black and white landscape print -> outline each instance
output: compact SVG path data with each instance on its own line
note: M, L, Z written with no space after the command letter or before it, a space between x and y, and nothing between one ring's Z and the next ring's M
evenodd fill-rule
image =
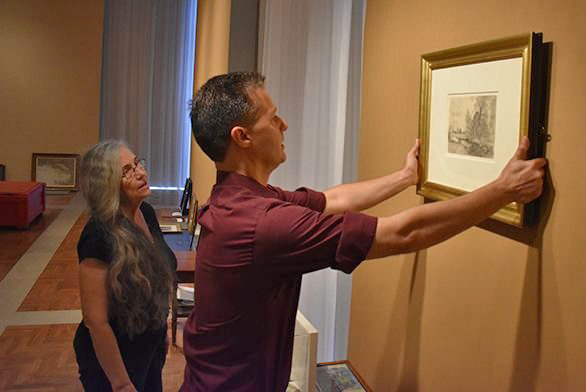
M489 95L462 95L449 97L449 117L448 140L448 152L451 153L491 159L494 158L496 111L497 96L493 94Z

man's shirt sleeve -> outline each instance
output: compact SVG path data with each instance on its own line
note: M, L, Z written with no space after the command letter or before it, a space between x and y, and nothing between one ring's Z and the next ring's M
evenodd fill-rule
M262 264L262 269L281 275L305 273L329 267L350 273L363 261L367 254L374 238L377 221L376 217L354 212L347 212L342 215L326 215L308 208L288 203L276 203L267 209L258 221L255 236L254 256L255 262Z
M305 187L299 188L292 192L284 190L280 188L269 185L268 188L275 192L277 198L283 201L309 208L315 211L321 212L325 209L326 199L324 194Z

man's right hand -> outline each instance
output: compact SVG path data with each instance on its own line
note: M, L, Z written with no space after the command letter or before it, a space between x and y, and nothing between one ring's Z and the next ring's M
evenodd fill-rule
M543 188L544 165L548 162L543 158L538 158L527 161L527 153L529 146L529 139L525 136L521 142L517 150L512 158L502 171L497 181L499 181L504 188L510 202L528 203L541 195Z

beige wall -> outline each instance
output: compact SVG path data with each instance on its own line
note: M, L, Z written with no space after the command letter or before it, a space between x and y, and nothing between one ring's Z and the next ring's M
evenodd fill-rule
M198 90L208 79L216 75L223 74L228 71L228 63L230 28L230 14L231 8L230 0L198 0L198 7L194 80L194 92ZM201 150L192 135L191 152L191 164L190 169L191 177L194 182L194 191L201 204L206 202L216 181L216 170L214 164Z
M76 1L72 0L0 0L0 162L7 166L7 180L30 181L32 152L71 153L80 153L98 140L103 0Z
M401 165L405 153L418 133L419 58L422 53L533 31L543 31L545 41L554 41L549 128L553 139L548 148L553 190L548 198L552 213L546 223L542 241L530 246L476 227L425 252L364 263L354 274L349 345L349 358L376 391L586 391L586 248L584 194L586 187L585 143L583 114L586 107L586 44L586 3L582 1L518 1L492 0L477 2L460 0L428 2L420 0L405 1L368 0L365 33L362 116L359 174L362 179L382 174ZM422 202L413 189L371 211L381 217Z

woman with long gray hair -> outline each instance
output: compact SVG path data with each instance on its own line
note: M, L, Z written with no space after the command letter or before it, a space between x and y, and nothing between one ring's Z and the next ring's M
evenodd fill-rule
M91 217L82 232L77 247L80 264L80 290L83 319L76 332L74 346L79 367L80 379L86 391L162 391L162 370L167 350L166 322L176 261L174 254L165 243L153 208L143 200L151 194L143 160L138 159L127 146L120 142L109 141L97 144L83 156L80 169L81 188L91 212Z

